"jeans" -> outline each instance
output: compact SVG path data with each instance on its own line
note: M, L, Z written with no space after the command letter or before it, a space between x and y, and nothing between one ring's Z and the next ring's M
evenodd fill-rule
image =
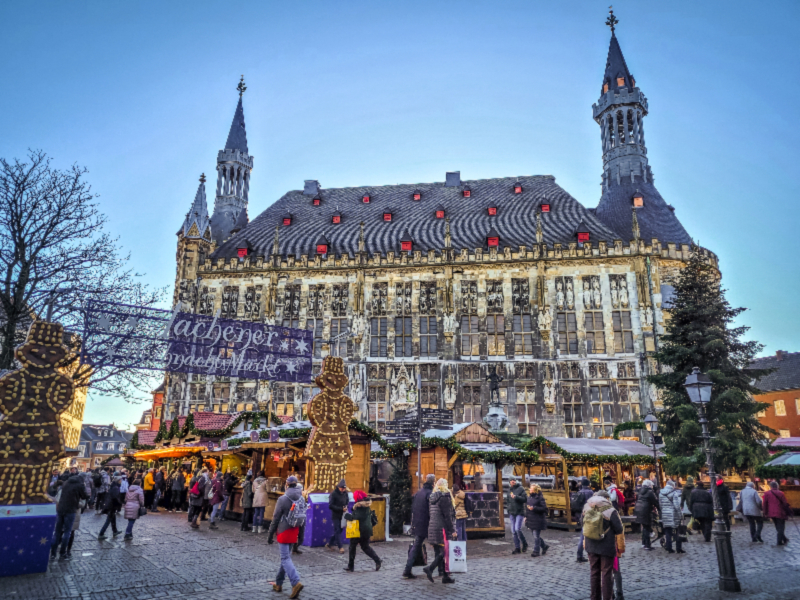
M526 548L527 546L527 542L522 532L522 528L524 524L524 515L514 515L509 517L514 541L515 549L519 550L521 545Z
M372 559L377 565L381 563L380 559L371 547L369 543L369 537L364 536L357 538L350 538L348 569L353 570L357 547L360 546L363 552Z
M154 495L154 497L152 507L152 511L158 511L158 506L162 493L160 489L157 489Z
M456 523L457 541L467 541L466 524L466 518L462 518L460 519L456 519Z
M547 543L541 538L541 530L532 530L533 540L533 554L538 556L540 553L540 549L545 552L548 547Z
M109 511L107 518L105 522L100 531L100 535L103 536L110 524L114 534L118 533L116 522L116 512L112 511Z
M133 527L134 527L136 520L137 519L128 519L128 524L125 533L126 536L132 536Z
M589 553L588 557L590 565L590 580L591 600L612 600L613 586L614 581L613 574L613 569L614 557Z
M333 547L335 544L340 550L342 547L341 538L342 528L341 523L342 517L342 513L333 513L332 511L331 515L333 527L333 534L326 546Z
M253 510L252 508L243 508L242 518L241 525L241 530L245 531L249 530L249 524L252 520L252 516ZM293 546L290 543L289 546Z
M672 550L672 541L674 536L677 551L679 552L682 551L682 547L681 536L678 534L677 527L664 527L665 535L665 549L669 551Z
M210 523L214 523L217 516L217 515L221 513L221 510L222 502L220 502L214 505L213 504L213 509L210 518Z
M70 513L66 514L58 514L56 523L55 532L50 552L52 556L55 556L56 550L60 543L61 547L59 552L62 557L66 554L68 544L75 518L75 513Z
M642 524L642 543L644 547L649 548L651 547L651 543L652 527L650 524Z
M578 559L582 559L584 555L584 536L581 528L581 531L578 545L577 550L577 555Z
M773 518L777 533L777 544L783 544L788 540L785 535L785 529L786 519Z
M433 574L434 568L438 568L440 573L444 573L445 560L444 545L434 545L433 546L435 554L434 560L431 563L426 569Z
M224 495L222 500L221 505L220 511L221 515L220 519L223 520L225 519L225 512L226 510L229 497L228 495Z
M263 519L265 507L254 507L253 512L253 517L252 521L253 527L262 526L263 524Z
M748 521L750 529L750 533L752 541L756 541L760 539L763 526L763 517L753 516L746 516Z
M290 581L290 582L293 587L300 581L300 577L291 559L291 553L293 544L287 544L279 543L280 557L280 568L276 577L276 585L282 585L287 575Z

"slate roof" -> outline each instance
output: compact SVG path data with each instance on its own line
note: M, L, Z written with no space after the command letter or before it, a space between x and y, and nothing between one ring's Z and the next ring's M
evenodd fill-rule
M616 440L581 438L570 438L548 437L546 439L562 448L569 453L578 454L609 455L621 456L640 455L651 455L653 449L637 441L629 440ZM660 457L666 455L659 453Z
M227 140L225 145L225 149L239 150L249 154L248 150L242 100L240 96L232 123Z
M631 75L629 71L618 41L613 30L609 48L604 76L603 83L609 83L609 90L617 90L625 88L632 92L634 88ZM617 86L617 77L625 77L625 86Z
M692 239L678 220L670 206L666 203L651 181L645 182L638 179L636 183L632 183L624 177L619 185L614 181L604 192L594 214L623 240L627 242L633 238L632 227L632 199L637 192L642 194L644 206L636 209L641 239L647 242L656 237L663 244L672 242L679 245L692 243Z
M204 430L212 430L225 428L236 418L237 414L223 414L211 412L193 412L194 425L197 429ZM187 416L178 416L178 424L179 428L184 427ZM164 424L168 432L173 420L165 420Z
M761 378L754 386L764 392L787 390L795 390L800 389L800 352L790 353L781 351L781 359L777 355L761 358L757 358L749 364L751 367L761 369L776 368L778 370Z
M143 430L139 431L138 440L139 445L154 445L156 436L158 432L156 431Z
M127 443L131 438L133 434L117 429L110 425L101 425L83 424L82 426L80 439L85 441L112 442L116 443L118 442ZM105 431L110 429L113 435L107 436L100 435L100 431Z
M324 189L319 190L320 206L313 206L313 196L298 190L287 193L217 249L212 258L232 258L246 240L256 256L271 256L276 224L279 225L279 250L282 255L315 255L315 242L323 234L330 240L329 252L354 254L358 249L360 222L365 222L366 252L400 252L400 241L407 229L413 239L415 250L440 249L444 247L445 220L435 218L436 208L443 205L450 220L453 249L486 247L486 235L493 228L499 233L501 247L535 244L536 213L540 203L550 203L550 212L542 214L543 237L546 244L575 242L577 229L581 222L588 226L593 244L601 240L612 241L621 237L557 184L553 176L545 175L462 181L460 185L448 186L444 182ZM293 214L291 226L282 226L282 220L286 212ZM391 206L393 214L391 222L384 221L383 214ZM332 224L332 214L338 211L342 215L340 224ZM488 216L488 205L497 206L497 216ZM522 193L514 194L514 184L522 184ZM421 200L413 201L414 191L421 192ZM466 187L472 192L469 198L462 197ZM371 202L364 204L362 198L368 194ZM631 239L629 234L620 239Z

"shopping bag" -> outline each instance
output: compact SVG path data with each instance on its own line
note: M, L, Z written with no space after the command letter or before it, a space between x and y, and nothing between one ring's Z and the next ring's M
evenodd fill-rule
M418 567L422 567L427 566L427 553L426 546L422 542L421 549L414 562L412 566ZM409 547L408 553L408 557L411 558L414 546L414 543L411 543Z
M359 521L354 519L347 522L346 534L346 538L350 539L355 538L360 538L360 528Z
M445 539L445 572L450 573L467 573L466 554L466 542L453 541Z

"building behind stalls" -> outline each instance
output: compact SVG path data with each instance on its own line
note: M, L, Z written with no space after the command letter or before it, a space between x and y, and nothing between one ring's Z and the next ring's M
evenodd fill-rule
M759 421L778 432L776 437L787 438L800 438L800 352L792 353L779 350L775 355L756 359L750 364L754 368L763 369L772 368L777 369L772 373L763 377L753 385L763 392L755 396L755 400L769 404L768 408L758 414Z
M249 187L254 158L249 154L241 92L225 147L218 154L214 211L209 217L204 177L178 234L175 301L188 311L314 330L315 372L327 354L345 357L350 380L349 394L359 407L359 419L374 426L404 415L420 397L421 406L451 410L455 422L479 421L489 410L488 376L493 368L502 378L499 397L511 432L578 437L608 437L616 424L636 419L659 405L657 395L645 382L663 325L673 277L689 257L692 240L655 186L645 144L644 119L649 113L647 99L630 72L613 30L593 116L601 131L602 194L597 208L585 208L549 175L526 175L472 181L452 171L441 182L328 189L312 179L281 197L251 221L248 217ZM165 419L195 411L234 412L272 406L279 416L298 415L315 391L308 387L173 373L166 378ZM710 264L718 266L715 254L699 248Z

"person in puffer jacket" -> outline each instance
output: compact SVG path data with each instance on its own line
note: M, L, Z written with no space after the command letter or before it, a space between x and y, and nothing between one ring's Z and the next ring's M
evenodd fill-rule
M458 541L467 541L466 530L466 522L468 515L465 506L466 493L456 484L454 484L453 489L457 537Z
M444 548L445 536L457 539L457 534L455 528L455 512L451 494L448 488L446 479L439 479L434 487L434 491L429 497L430 511L430 518L427 539L434 547L435 557L431 564L422 570L430 581L434 582L432 572L445 562ZM455 583L454 579L445 571L441 583Z
M272 591L281 592L283 583L288 575L292 588L290 599L297 598L304 585L300 581L300 576L293 564L291 556L293 545L298 542L299 526L291 527L287 520L294 503L302 497L301 489L297 486L298 482L297 477L291 475L287 480L285 494L278 499L268 533L268 544L273 544L276 536L279 544L280 558L281 565Z
M743 514L748 520L752 542L764 543L761 535L763 524L762 500L753 482L748 482L745 487L740 493L740 500Z
M354 563L357 547L360 546L363 552L375 561L375 571L380 569L382 562L373 549L369 546L369 540L373 533L371 501L363 491L359 490L355 490L353 494L355 503L351 512L344 513L344 518L348 521L358 521L359 525L359 538L349 538L349 557L348 566L344 570L348 572L354 572Z
M673 553L672 542L673 536L675 539L677 553L683 553L681 537L678 533L678 527L682 525L681 494L674 486L674 482L668 479L664 488L662 488L659 494L659 500L663 524L665 532L665 550L669 553Z

